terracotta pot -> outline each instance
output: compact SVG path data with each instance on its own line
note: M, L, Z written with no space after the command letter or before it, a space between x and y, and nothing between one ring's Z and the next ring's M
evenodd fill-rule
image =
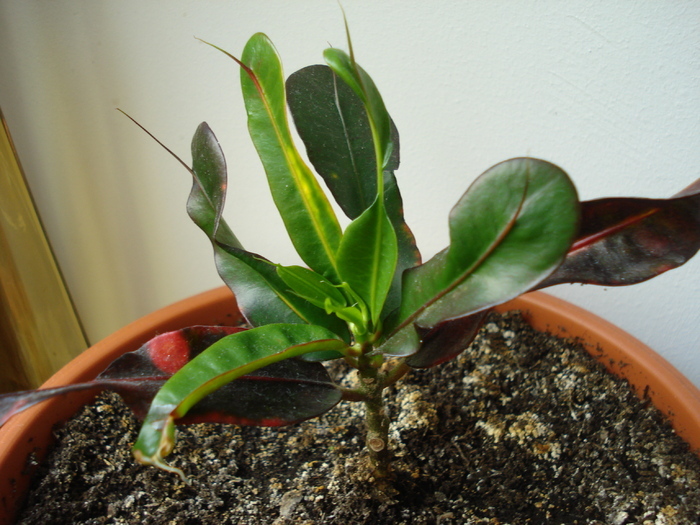
M124 353L135 350L157 334L195 325L236 325L241 317L232 294L227 288L223 287L199 294L156 311L130 324L92 346L52 376L41 388L47 388L87 381L95 378L112 361ZM52 426L69 418L83 405L91 401L95 394L87 392L73 394L69 397L57 397L26 410L11 419L0 430L0 525L10 525L18 504L27 490L34 469L27 460L32 453L39 462L44 457L52 439Z
M668 415L678 433L696 450L700 450L700 391L666 361L648 347L613 325L582 309L540 292L534 292L499 307L498 311L523 310L526 318L535 328L552 332L558 335L579 338L594 356L603 362L614 374L627 378L640 395L647 395L661 411ZM156 334L198 324L236 324L240 318L233 296L226 288L222 287L192 297L152 313L116 332L87 350L62 369L44 384L45 388L90 380L122 353L136 349ZM79 407L90 400L93 395L86 393L68 398L56 398L34 407L12 418L0 431L0 525L10 524L18 503L26 492L33 469L27 460L31 453L40 462L51 440L51 428L76 412Z

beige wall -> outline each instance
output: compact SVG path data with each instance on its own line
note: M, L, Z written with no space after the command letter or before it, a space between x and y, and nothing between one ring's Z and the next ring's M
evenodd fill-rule
M185 215L184 204L190 186L189 175L113 108L120 107L138 119L187 160L190 136L199 122L207 119L225 147L231 172L227 217L246 247L283 263L297 262L267 195L258 161L249 143L233 63L193 38L203 38L238 54L253 31L266 31L276 44L288 71L319 61L327 43L345 46L341 13L336 0L276 1L218 1L64 0L60 2L4 0L0 5L0 100L57 255L90 337L95 340L151 310L219 283L206 241ZM402 166L399 170L408 220L428 257L447 244L446 213L472 179L489 166L510 156L533 155L556 162L572 175L584 199L610 195L669 196L700 175L700 3L693 1L554 2L536 1L431 2L407 0L386 2L344 1L359 62L374 76L402 135ZM641 286L627 289L561 287L553 292L592 310L627 329L658 350L700 384L700 261Z

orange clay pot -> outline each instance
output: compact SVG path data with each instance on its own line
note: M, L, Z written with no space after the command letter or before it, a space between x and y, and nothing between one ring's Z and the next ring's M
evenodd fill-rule
M582 309L541 292L533 292L498 307L497 311L522 310L528 322L537 329L562 336L580 339L592 355L602 362L614 374L628 379L640 396L648 396L657 408L668 416L679 435L688 442L693 450L700 451L700 391L664 359L648 347L613 325ZM63 368L41 387L46 388L91 380L112 361L122 354L136 349L157 334L193 325L237 324L241 317L233 296L227 288L222 287L192 297L159 310L128 325L90 348ZM17 507L27 490L34 467L27 460L32 453L38 462L44 457L52 438L51 427L71 416L95 394L78 393L68 397L58 397L35 406L14 417L0 429L0 525L10 525Z

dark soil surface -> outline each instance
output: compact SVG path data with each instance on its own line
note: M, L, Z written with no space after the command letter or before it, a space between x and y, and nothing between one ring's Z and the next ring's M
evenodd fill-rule
M189 486L172 474L136 464L129 454L138 426L117 395L106 394L57 433L59 442L23 513L21 524L255 524L274 525L303 524L437 524L636 524L700 524L700 461L676 435L649 402L637 400L626 384L607 376L581 348L524 327L516 314L504 318L492 317L468 352L441 367L412 374L391 392L392 446L396 458L392 493L376 493L364 467L362 405L343 403L321 418L283 429L245 428L205 424L182 428L171 462L189 475Z

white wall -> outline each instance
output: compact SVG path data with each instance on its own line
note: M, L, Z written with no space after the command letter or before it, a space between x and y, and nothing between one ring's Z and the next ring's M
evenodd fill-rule
M189 161L189 140L198 122L207 119L227 151L231 178L227 217L246 247L283 263L297 262L268 198L262 172L249 142L234 63L193 38L200 37L239 54L251 33L264 30L276 44L289 73L310 63L319 63L326 44L346 46L341 15L336 0L274 1L219 1L65 0L60 2L5 0L0 4L0 103L11 128L32 189L89 336L94 341L139 316L178 299L218 285L207 241L185 215L184 206L190 183L188 174L113 108L124 108ZM373 75L401 132L402 167L399 171L407 217L427 258L447 243L446 212L476 176L491 165L510 156L532 155L556 162L572 175L584 199L617 195L670 196L700 176L700 3L693 1L414 1L345 1L358 61ZM551 291L600 314L653 346L700 386L700 259L643 285L624 289L564 286Z

